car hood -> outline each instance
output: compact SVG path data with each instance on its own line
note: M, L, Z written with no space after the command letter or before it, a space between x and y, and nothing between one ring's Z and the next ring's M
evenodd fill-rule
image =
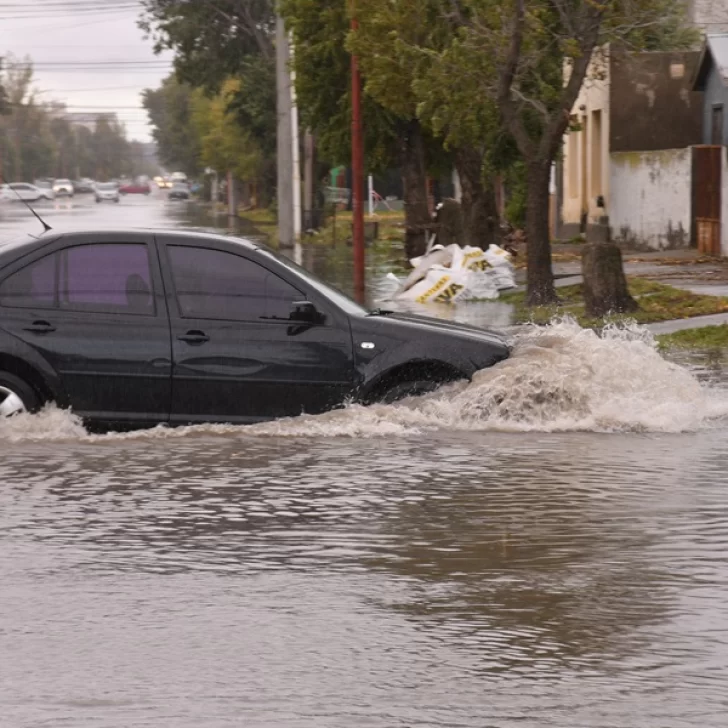
M387 325L396 327L420 330L424 333L451 335L471 339L475 339L508 346L506 338L494 332L476 326L419 315L403 313L374 314L367 318L374 319Z

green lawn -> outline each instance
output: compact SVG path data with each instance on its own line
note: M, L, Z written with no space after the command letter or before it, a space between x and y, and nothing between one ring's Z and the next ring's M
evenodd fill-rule
M694 350L701 349L719 349L728 347L728 325L724 324L685 330L669 334L660 335L656 337L661 347L665 349L690 349Z
M598 327L611 322L626 320L633 320L644 324L703 315L728 312L728 298L696 294L646 279L629 277L628 284L631 294L636 298L640 307L638 311L629 314L609 316L602 319L594 319L586 316L582 297L582 288L580 284L556 289L561 301L560 305L530 308L525 305L525 293L517 292L501 294L501 301L515 304L517 323L546 323L555 317L567 315L574 317L583 327Z

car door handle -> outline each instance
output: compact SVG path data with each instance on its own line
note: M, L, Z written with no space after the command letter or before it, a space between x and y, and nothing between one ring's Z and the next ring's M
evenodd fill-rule
M179 341L182 341L189 344L196 345L202 344L210 340L208 336L204 332L197 330L191 330L185 334L177 337Z
M29 326L24 328L24 330L29 332L42 334L54 332L57 329L47 321L35 321Z

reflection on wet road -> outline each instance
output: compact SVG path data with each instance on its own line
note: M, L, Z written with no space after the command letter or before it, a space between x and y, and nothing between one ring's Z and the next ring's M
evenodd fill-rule
M655 416L627 432L504 432L495 427L424 428L422 418L444 413L443 404L420 405L415 416L396 407L378 409L376 416L353 409L310 428L231 429L214 435L201 428L176 438L154 433L125 438L89 438L73 428L60 440L0 439L0 727L219 728L231 726L322 727L685 728L723 725L728 707L728 612L725 605L728 582L728 430L724 419L696 418L695 409L724 399L724 375L709 362L700 376L708 388L636 351L654 372L643 406ZM124 224L154 224L172 214L160 200L134 200L109 214L130 216ZM586 406L619 394L627 411L631 389L615 375ZM626 342L614 360L633 381L640 369ZM582 371L558 366L567 402ZM608 374L595 366L596 352L582 361L598 383ZM345 424L356 417L369 422L368 438ZM47 418L46 427L69 426L58 413ZM175 211L168 224L184 223L186 205Z
M474 726L700 726L721 724L725 711L728 652L724 598L727 583L726 432L718 430L691 435L468 435L357 441L233 438L110 444L24 445L2 457L0 641L5 672L0 709L7 725L177 726L269 725Z

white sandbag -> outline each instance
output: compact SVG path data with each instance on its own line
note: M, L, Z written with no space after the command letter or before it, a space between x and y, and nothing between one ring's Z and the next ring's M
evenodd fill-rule
M469 300L492 300L498 298L498 291L515 286L514 270L510 253L495 245L490 245L487 251L475 246L460 246L453 244L446 247L436 245L424 255L410 260L414 269L404 281L400 281L394 297L421 303L438 302L452 303ZM388 274L388 280L397 280L395 276Z
M408 290L417 283L425 278L428 271L435 266L449 267L452 261L453 251L449 248L455 248L459 246L449 246L447 249L442 246L435 246L435 248L428 254L419 258L410 259L410 263L418 262L415 268L402 283L400 289L400 293Z
M487 272L489 273L497 289L502 290L508 289L516 287L515 275L513 270L506 266L501 266L493 268L489 268Z
M472 270L485 270L489 265L485 256L485 252L480 247L466 246L462 247L458 246L450 246L455 248L452 253L452 260L451 267L455 269Z
M499 293L495 278L492 275L495 269L488 269L486 270L468 270L465 289L461 296L461 300L493 300L499 298Z
M484 251L484 256L490 266L496 268L502 266L508 266L513 267L511 260L512 257L510 253L504 249L494 244L490 244L488 250Z
M454 271L443 266L433 266L426 274L424 278L408 289L397 294L397 298L414 301L421 303L439 302L444 303L452 303L461 298L466 288L468 275L467 271Z

